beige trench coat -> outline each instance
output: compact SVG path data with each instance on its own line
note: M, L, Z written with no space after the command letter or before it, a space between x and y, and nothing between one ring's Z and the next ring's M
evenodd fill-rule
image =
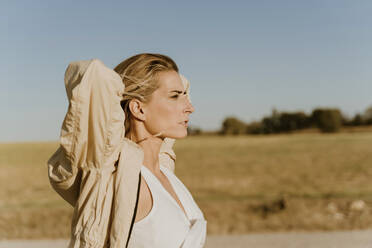
M74 207L74 211L71 225L71 236L68 248L87 247L91 248L114 247L122 248L127 247L135 217L138 200L140 180L141 179L140 170L145 153L139 145L125 137L124 121L125 116L120 104L124 90L124 85L119 75L107 67L99 59L71 62L65 71L65 86L69 103L68 110L63 122L60 135L60 146L47 162L49 180L54 190L65 200ZM159 155L159 162L174 172L176 156L173 150L174 139L165 138L161 147ZM181 75L182 80L189 99L189 82Z

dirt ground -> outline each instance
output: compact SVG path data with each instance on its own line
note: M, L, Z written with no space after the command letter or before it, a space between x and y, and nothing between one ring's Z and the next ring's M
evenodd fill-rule
M208 235L205 248L250 248L304 248L368 248L372 247L372 229L368 230L357 231L317 232L290 232L257 234L241 235ZM17 240L11 241L0 241L0 248L47 248L51 247L56 248L67 248L68 240Z

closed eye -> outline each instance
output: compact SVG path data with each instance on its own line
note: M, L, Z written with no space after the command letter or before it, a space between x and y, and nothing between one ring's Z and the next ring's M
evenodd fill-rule
M178 98L178 96L182 94L183 95L187 95L187 91L183 91L185 92L174 90L179 94L171 96L171 98Z

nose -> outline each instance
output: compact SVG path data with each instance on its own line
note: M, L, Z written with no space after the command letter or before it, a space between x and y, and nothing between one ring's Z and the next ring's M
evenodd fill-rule
M186 101L186 105L185 112L191 113L190 114L194 112L195 109L194 108L190 101L190 100L187 99Z

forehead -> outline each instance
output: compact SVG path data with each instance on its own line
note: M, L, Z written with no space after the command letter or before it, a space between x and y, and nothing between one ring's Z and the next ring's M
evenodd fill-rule
M170 91L176 90L183 91L185 90L183 85L182 80L178 73L175 71L161 71L163 72L159 72L157 75L159 82L159 88L158 90L166 93Z

